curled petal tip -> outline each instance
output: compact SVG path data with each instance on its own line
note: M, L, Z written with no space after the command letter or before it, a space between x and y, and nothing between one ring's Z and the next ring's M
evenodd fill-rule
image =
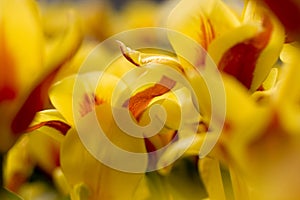
M125 45L124 43L118 40L115 41L119 44L119 46L123 55L127 55L131 52L133 52L135 51Z
M130 62L137 66L140 66L140 64L135 61L132 57L132 54L137 54L139 58L140 53L131 49L128 47L122 42L118 40L115 41L119 44L120 48L121 51L123 56Z

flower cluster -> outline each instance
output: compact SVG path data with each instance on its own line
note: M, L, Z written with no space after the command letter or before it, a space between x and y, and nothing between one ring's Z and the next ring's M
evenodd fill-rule
M87 1L72 2L61 4L30 0L0 0L0 110L2 115L0 122L0 199L42 199L103 200L136 199L198 199L227 200L231 199L292 200L300 199L300 158L300 109L300 74L298 70L300 4L296 1L276 1L193 0L167 1L160 4L149 1L129 3L119 11L107 2ZM120 32L144 27L156 27L155 31L168 30L165 42L173 52L153 48L133 46L141 39L144 44L151 44L158 36L146 28L140 39L136 34L122 39L133 41L131 46L121 39L114 41L119 53L110 50L109 38Z

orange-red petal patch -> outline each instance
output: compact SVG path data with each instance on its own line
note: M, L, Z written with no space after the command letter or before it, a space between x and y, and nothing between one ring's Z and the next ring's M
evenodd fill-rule
M10 54L6 47L5 40L3 33L0 33L0 104L2 101L9 100L13 100L17 95L17 85L16 78L15 67L12 56ZM1 32L1 27L0 30Z
M241 43L237 44L228 50L222 57L218 64L218 68L223 71L233 76L238 80L246 87L250 89L252 82L253 78L253 74L256 66L256 63L260 55L260 54L267 45L271 36L273 26L269 17L265 16L263 22L263 26L264 30L253 38L247 40Z
M155 84L155 85L144 90L136 94L129 99L129 102L125 102L123 106L128 106L130 111L134 117L135 119L139 120L139 117L141 113L145 110L152 99L156 97L164 94L168 92L175 86L176 83L177 82L165 76L163 76L159 83Z
M45 104L48 100L48 90L57 72L57 70L56 70L51 73L39 84L38 84L30 94L16 115L13 121L12 120L11 128L12 132L16 135L20 134L27 129L30 124L32 121L36 113L44 108Z
M300 17L300 1L296 0L276 0L278 1L270 0L263 0L263 1L274 13L279 19L284 26L287 32L288 36L288 40L292 40L297 39L294 37L298 37L299 40L300 28L300 23L299 25Z
M26 129L26 132L31 132L44 126L50 127L55 129L60 132L64 135L65 135L70 128L70 125L67 124L61 121L57 120L49 120L51 121L42 122L33 126L30 127Z

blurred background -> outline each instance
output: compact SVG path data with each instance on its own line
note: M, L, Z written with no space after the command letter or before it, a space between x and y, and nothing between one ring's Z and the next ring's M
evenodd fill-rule
M180 0L85 0L87 1L79 0L38 0L39 4L41 8L42 14L44 20L45 32L52 34L59 30L63 29L68 22L65 14L70 10L75 10L80 18L82 28L85 38L93 39L99 42L113 35L126 30L145 27L166 27L167 20L170 13L179 1ZM228 4L238 13L241 13L243 5L243 0L223 0Z

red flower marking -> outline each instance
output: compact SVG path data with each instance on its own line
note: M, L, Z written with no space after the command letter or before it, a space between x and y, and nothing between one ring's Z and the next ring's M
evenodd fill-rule
M45 104L48 100L48 89L50 86L54 78L57 71L58 70L55 70L44 79L30 94L15 117L11 125L11 129L15 135L20 134L27 129L34 117L36 113L44 108Z
M56 167L60 166L60 150L59 146L52 144L50 148L50 152L49 152L53 160L52 161Z
M199 57L198 55L196 62L194 63L195 67L199 68L203 68L201 67L205 66L205 62L208 48L209 45L215 37L215 33L212 25L209 19L201 15L200 18L200 32L198 38L200 42L199 42L201 46L204 49L194 49L199 52L198 53Z
M220 61L218 65L219 69L235 77L245 86L250 89L252 83L254 70L255 70L257 60L260 54L267 45L269 41L273 27L269 18L265 15L263 23L264 30L253 38L247 40L241 43L237 44L228 50L223 56Z
M144 138L146 148L147 152L155 152L157 150L153 143L147 138Z
M84 116L93 110L94 105L95 105L93 97L92 99L91 96L87 94L84 94L83 100L80 104L80 111L79 111L82 117Z
M31 132L44 126L50 127L55 129L60 132L64 135L65 135L70 128L71 127L67 124L61 121L56 120L52 120L50 121L42 122L36 125L32 126L28 128L27 128L25 132Z
M201 19L200 26L201 34L199 36L201 46L206 50L207 50L209 45L215 37L215 35L214 30L210 21L210 20L205 17L201 16L200 17L200 21Z
M105 101L97 96L94 95L95 106L96 105L100 105L104 103L105 103Z
M0 73L1 71L0 78L0 104L2 101L9 100L13 100L17 95L17 82L15 70L15 65L13 61L13 59L9 52L9 51L6 47L5 40L3 32L3 31L0 27Z
M160 141L162 141L162 146L159 147L154 145L151 140L151 138L144 138L146 148L147 152L155 152L157 150L162 148L171 143L178 141L178 137L177 130L170 130L170 132L166 134L158 134L152 137L159 137Z
M79 110L81 117L83 117L94 109L95 105L100 105L104 103L105 101L94 94L88 95L90 94L84 94L83 99L83 100L80 104L80 112Z
M160 81L160 82L149 88L148 88L143 91L138 93L129 99L129 102L126 101L123 105L125 106L128 105L129 109L135 118L138 120L141 113L145 110L147 106L153 98L164 94L168 92L175 86L176 83L177 82L165 76L163 76L163 77Z

